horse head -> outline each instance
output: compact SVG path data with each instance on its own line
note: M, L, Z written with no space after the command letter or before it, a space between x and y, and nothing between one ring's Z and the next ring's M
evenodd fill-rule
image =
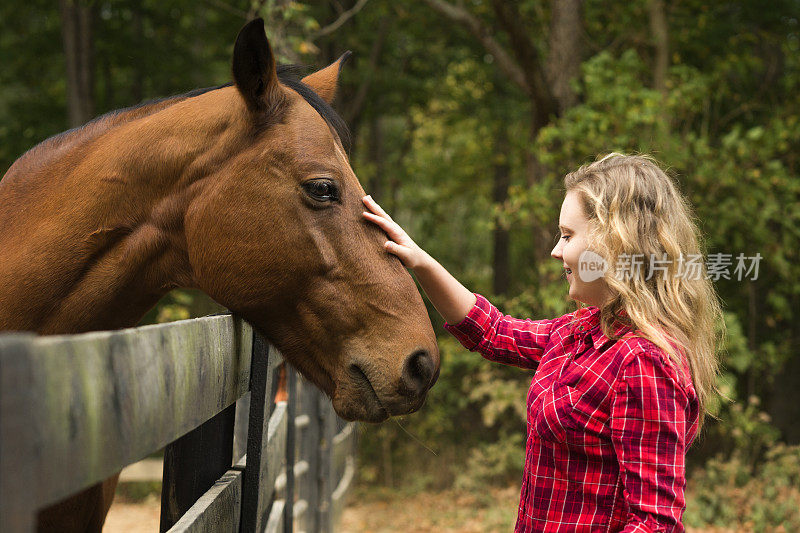
M196 284L221 304L247 319L273 343L290 363L331 397L335 409L342 418L375 421L418 410L439 373L439 356L432 327L419 292L403 264L383 250L384 234L361 218L364 191L352 169L329 105L335 94L342 59L298 82L282 82L260 18L243 27L234 46L233 69L236 95L230 110L240 125L235 141L238 152L204 179L205 192L194 201L185 216L186 248Z

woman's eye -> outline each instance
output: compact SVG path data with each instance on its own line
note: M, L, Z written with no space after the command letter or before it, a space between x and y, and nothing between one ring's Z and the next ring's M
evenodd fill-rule
M338 189L336 185L332 180L326 179L316 179L305 182L303 185L305 192L312 198L317 201L324 202L331 202L339 199Z
M563 235L561 238L565 240L568 240L570 236L568 235Z

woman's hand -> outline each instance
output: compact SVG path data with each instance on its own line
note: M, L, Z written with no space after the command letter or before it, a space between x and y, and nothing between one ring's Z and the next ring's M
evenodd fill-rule
M385 249L398 257L407 268L413 269L418 282L435 307L448 323L456 324L462 321L476 302L476 297L462 285L441 265L417 245L397 223L369 196L365 196L362 200L370 211L362 213L364 217L384 230L390 239L384 245Z
M363 212L364 217L378 226L387 234L390 240L384 244L384 248L389 252L397 256L407 268L415 269L421 266L429 257L427 253L419 247L397 223L368 195L362 198L362 201L369 210L369 212Z

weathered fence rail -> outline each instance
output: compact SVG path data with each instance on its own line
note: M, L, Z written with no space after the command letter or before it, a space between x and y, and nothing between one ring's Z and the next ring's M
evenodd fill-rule
M161 531L331 531L337 521L354 472L355 430L336 417L328 400L289 369L287 373L288 401L275 403L276 372L282 357L243 321L228 314L140 328L66 336L0 335L0 531L33 532L37 511L117 473L123 468L166 446L162 492Z

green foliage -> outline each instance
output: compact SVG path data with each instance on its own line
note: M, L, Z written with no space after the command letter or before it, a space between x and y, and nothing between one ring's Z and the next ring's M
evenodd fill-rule
M199 317L223 312L227 310L217 303L204 293L198 290L176 289L165 295L154 308L149 311L140 321L140 325L169 322L173 321Z
M0 7L0 19L3 30L0 34L0 47L3 59L3 67L0 71L0 174L4 174L13 161L27 149L47 137L65 129L67 125L65 68L61 49L60 22L56 6L49 2L38 1L21 3L3 3Z
M627 50L618 57L607 51L601 52L583 64L582 72L583 80L579 88L585 99L581 104L569 109L563 117L541 131L539 139L542 160L557 168L564 167L571 169L584 158L613 151L652 151L649 145L654 139L655 132L662 118L661 94L644 85L643 79L647 72L647 67L634 50Z
M689 480L687 491L690 498L684 517L686 526L700 528L713 527L733 528L756 532L777 531L800 531L800 447L779 444L770 449L762 461L754 469L747 459L736 455L729 459L713 458Z
M115 500L128 503L139 503L149 499L156 500L160 500L162 485L162 481L137 481L135 482L124 482L119 484L116 489Z
M190 318L191 313L190 308L193 299L191 295L184 291L172 291L157 307L156 322L160 323L186 319Z
M478 493L487 486L502 486L508 483L510 478L516 480L520 474L520 465L524 464L524 452L525 448L524 435L516 431L509 434L501 433L500 437L494 442L483 442L471 450L464 467L457 472L454 484L455 489L467 490Z

